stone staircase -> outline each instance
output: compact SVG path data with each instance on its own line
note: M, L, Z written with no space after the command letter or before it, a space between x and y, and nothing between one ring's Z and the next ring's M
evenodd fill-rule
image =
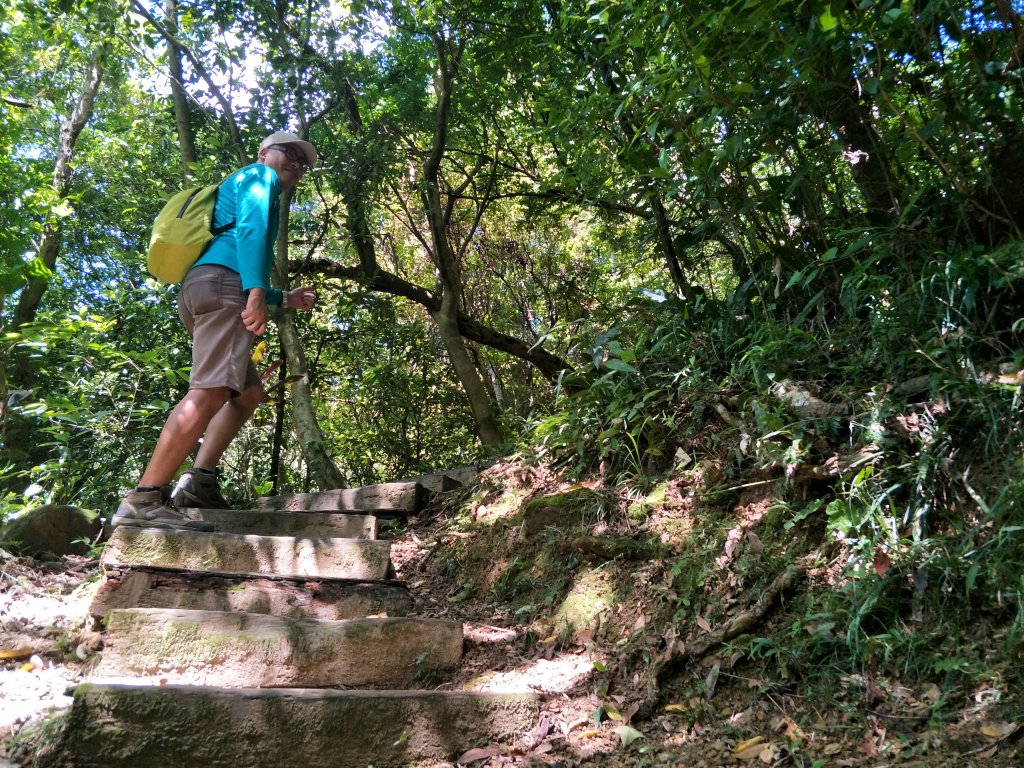
M406 482L318 494L298 494L261 499L257 510L204 510L217 533L120 528L115 531L103 552L104 579L91 608L103 625L104 649L84 682L78 686L60 743L58 765L124 767L361 768L445 763L475 747L512 743L536 724L540 703L536 695L433 690L458 668L463 652L463 628L460 622L411 615L414 602L405 584L392 576L389 541L378 538L378 515L399 516L420 512L433 493L449 489L456 480L443 474Z

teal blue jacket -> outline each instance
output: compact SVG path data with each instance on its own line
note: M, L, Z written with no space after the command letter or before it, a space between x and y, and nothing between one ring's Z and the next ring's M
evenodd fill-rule
M241 277L243 291L253 288L266 289L266 303L270 305L281 304L282 292L269 286L279 225L279 197L281 189L277 172L266 165L254 163L227 177L221 184L214 213L214 228L234 221L234 227L217 235L193 266L214 264L224 266L238 273Z

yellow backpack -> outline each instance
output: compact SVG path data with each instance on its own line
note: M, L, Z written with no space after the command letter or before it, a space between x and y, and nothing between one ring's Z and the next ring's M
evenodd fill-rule
M199 257L213 237L234 227L234 222L220 227L213 227L214 210L220 183L180 191L170 198L155 219L148 251L147 267L150 274L161 282L176 283L181 281L189 269Z

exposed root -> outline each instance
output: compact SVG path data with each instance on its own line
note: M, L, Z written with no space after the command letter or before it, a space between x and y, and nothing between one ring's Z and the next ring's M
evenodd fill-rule
M644 696L635 715L640 720L651 718L661 703L662 696L661 687L665 679L684 665L701 658L714 648L747 631L761 622L774 607L782 595L804 577L815 556L811 554L802 558L785 571L779 574L750 607L734 616L726 622L684 646L672 642L666 651L653 662L644 687Z

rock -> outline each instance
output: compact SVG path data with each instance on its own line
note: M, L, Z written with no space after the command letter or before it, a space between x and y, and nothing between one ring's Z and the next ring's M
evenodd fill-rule
M8 548L20 554L31 555L42 553L51 553L58 556L70 554L85 555L90 551L90 543L97 538L101 530L101 523L97 514L93 511L73 506L44 505L21 515L2 528L0 538Z

